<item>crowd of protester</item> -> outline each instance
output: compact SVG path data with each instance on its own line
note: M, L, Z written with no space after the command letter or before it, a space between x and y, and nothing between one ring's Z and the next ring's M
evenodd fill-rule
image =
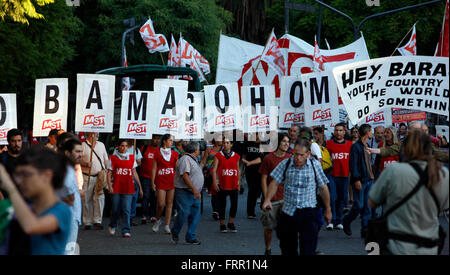
M413 122L399 127L374 127L365 124L348 129L346 123L336 124L331 138L327 140L323 126L312 128L294 125L285 133L278 133L277 146L269 152L262 150L264 142L258 133L254 140L238 142L222 135L210 142L174 140L172 135L153 135L151 140L138 145L132 140L118 140L110 156L97 133L86 133L86 139L62 130L52 130L45 145L34 145L24 150L23 133L17 129L10 130L7 135L8 146L0 150L0 200L8 199L15 212L5 229L0 228L0 254L73 254L79 230L102 230L114 237L120 222L121 237L132 238L132 226L149 224L155 234L163 224L163 233L168 234L174 243L178 243L182 227L187 224L185 239L186 244L201 245L196 233L200 223L202 200L211 203L212 219L218 221L217 231L237 233L240 225L236 223L239 195L243 193L244 178L248 189L245 206L248 219L256 219L259 212L263 230L265 255L271 255L272 242L275 231L283 255L300 255L321 254L316 248L321 227L327 230L340 230L347 235L353 235L351 223L361 216L360 237L366 238L369 221L382 215L411 191L419 181L426 183L417 196L407 202L407 206L394 211L388 220L390 235L386 253L399 254L436 254L439 227L438 214L449 209L448 162L448 142L442 135L430 136L428 125ZM105 201L111 201L111 211L108 227L104 228ZM137 204L139 200L142 210L138 218ZM227 197L231 207L227 213Z

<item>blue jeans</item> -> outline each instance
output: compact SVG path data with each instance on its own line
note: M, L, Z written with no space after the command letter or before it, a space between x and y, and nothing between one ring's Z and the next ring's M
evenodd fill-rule
M147 218L154 217L156 214L156 198L155 193L152 189L151 183L151 179L150 178L142 177L141 180L141 184L143 191L142 205L143 213L142 211L142 216Z
M136 204L139 197L139 187L134 179L133 180L135 191L136 191L134 195L132 195L131 208L130 217L132 218L136 216Z
M200 217L200 211L201 203L200 199L195 199L194 195L187 191L180 189L176 188L175 190L174 201L177 206L178 214L175 220L172 230L171 230L174 235L178 235L187 219L188 223L188 228L185 237L185 241L194 241L196 238L196 231L199 223Z
M330 198L330 206L332 214L332 219L331 223L335 225L336 225L336 219L335 221L336 215L336 201L337 197L336 188L335 182L332 180L332 176L329 174L327 174L327 179L328 177L329 182L327 185L329 190Z
M130 233L130 220L131 204L133 196L132 194L111 194L112 207L112 211L111 220L109 226L113 228L117 228L119 217L122 209L122 234Z
M362 180L362 189L358 191L356 188L354 183L352 183L353 197L354 201L352 207L347 215L343 218L343 222L347 224L351 224L351 222L355 220L361 214L361 232L366 231L367 229L368 220L371 218L371 210L368 204L368 195L373 184L372 180L366 182Z
M349 178L347 177L338 177L330 176L330 182L332 182L335 187L335 191L336 198L335 196L335 201L332 205L332 210L334 205L335 210L333 213L333 224L337 225L342 224L343 208L347 205L345 204L348 199L348 192ZM331 195L331 190L330 192L330 197Z

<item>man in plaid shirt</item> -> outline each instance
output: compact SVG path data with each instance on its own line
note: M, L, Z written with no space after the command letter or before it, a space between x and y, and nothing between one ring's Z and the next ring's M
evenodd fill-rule
M298 255L297 249L300 245L300 255L315 255L318 233L318 223L317 218L318 212L316 194L318 186L324 206L324 216L328 224L331 220L332 216L331 212L329 192L327 186L328 180L323 172L321 165L316 159L311 158L310 147L311 143L304 139L298 139L295 144L293 155L286 171L286 166L289 159L283 160L273 171L270 175L273 179L268 188L268 193L263 205L263 210L270 209L272 206L270 201L277 189L277 184L281 184L284 180L284 205L279 220L277 228L277 234L280 240L280 247L283 255Z

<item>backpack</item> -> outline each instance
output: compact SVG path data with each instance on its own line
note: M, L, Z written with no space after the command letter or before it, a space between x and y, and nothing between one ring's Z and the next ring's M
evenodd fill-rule
M331 155L325 146L319 145L321 150L322 158L322 169L323 169L325 173L327 173L331 170L333 165ZM315 143L317 142L312 142Z

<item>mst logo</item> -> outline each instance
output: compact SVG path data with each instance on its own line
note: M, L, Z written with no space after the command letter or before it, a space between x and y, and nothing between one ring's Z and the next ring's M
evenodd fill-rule
M174 168L164 168L166 169L161 169L158 171L158 175L167 175L174 174Z
M116 174L118 175L122 175L126 176L128 175L132 175L132 169L124 168L119 168L116 170Z
M267 115L265 116L255 116L251 117L250 122L250 127L256 126L260 126L261 127L266 126L270 124L269 121L269 116Z
M139 124L135 122L129 124L127 129L127 133L130 133L135 132L136 134L145 133L146 133L146 123Z
M51 129L61 129L62 127L62 120L60 119L54 121L51 119L46 119L48 120L44 120L42 126L42 130Z
M0 139L4 139L7 138L7 132L10 130L7 128L3 129L0 129Z
M178 123L176 119L162 118L160 121L159 128L166 128L170 130L171 129L177 129L178 127Z
M384 121L384 116L383 112L378 112L380 113L376 113L369 115L366 119L367 124L369 122L377 122Z
M304 113L287 113L285 116L284 122L294 122L292 123L304 122Z
M238 174L237 175L237 170L235 169L223 169L222 172L222 176L237 176Z
M198 132L197 127L197 123L189 123L189 122L185 124L185 133L192 134L194 134Z
M319 119L323 120L326 119L331 118L331 109L329 108L325 110L317 110L313 112L313 120L317 120Z
M96 116L92 115L86 115L84 119L83 126L89 125L96 126L105 126L105 115Z
M221 115L216 117L215 124L217 126L223 124L225 126L235 125L234 124L234 119L233 115L231 115L225 116Z

